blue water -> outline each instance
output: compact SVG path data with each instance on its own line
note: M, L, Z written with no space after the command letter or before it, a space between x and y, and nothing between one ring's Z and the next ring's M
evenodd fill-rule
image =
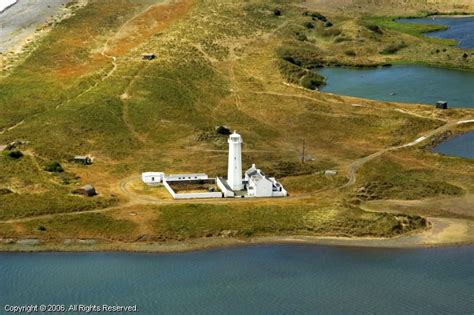
M433 151L436 152L448 155L462 157L470 158L474 158L474 131L449 139L446 141L435 147Z
M474 107L474 73L422 66L400 65L390 67L363 69L339 68L326 68L318 69L317 72L326 77L327 85L323 87L322 91L343 95L386 101L412 103L434 104L438 100L447 100L450 107Z
M168 255L113 253L70 253L0 254L0 307L6 304L100 304L137 305L142 314L347 314L472 314L474 310L474 247L405 250L329 247L306 245L267 245Z
M430 24L445 25L449 27L447 30L427 33L424 35L431 37L450 39L454 39L458 41L458 47L468 49L474 49L474 17L438 17L434 16L434 17L421 18L417 19L401 19L397 20L398 22L405 23Z

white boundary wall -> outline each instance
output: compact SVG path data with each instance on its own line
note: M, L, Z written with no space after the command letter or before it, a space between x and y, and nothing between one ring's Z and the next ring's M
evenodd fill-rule
M216 181L218 187L223 193L225 198L235 197L235 193L231 190L230 191L222 181L222 178L218 177L217 176Z
M167 182L168 181L164 180L163 183L165 187L174 199L206 199L223 198L223 193L221 192L217 192L197 193L186 193L180 194L175 192Z

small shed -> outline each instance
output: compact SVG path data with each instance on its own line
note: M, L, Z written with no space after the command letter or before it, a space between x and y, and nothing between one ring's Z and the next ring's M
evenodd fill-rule
M439 109L448 109L448 102L446 101L439 101L437 102L436 103L436 108Z
M73 191L73 194L84 195L84 196L93 197L93 196L97 195L97 193L94 186L88 184Z
M159 185L163 180L165 175L163 172L144 172L146 173L142 173L142 180L146 185L153 186Z
M93 159L89 156L85 156L77 155L78 156L74 156L73 161L74 163L86 165L91 165L93 163Z
M156 58L156 54L152 53L145 53L143 54L142 55L142 60L154 60Z
M324 174L326 176L330 177L335 176L337 175L337 171L335 170L326 170Z

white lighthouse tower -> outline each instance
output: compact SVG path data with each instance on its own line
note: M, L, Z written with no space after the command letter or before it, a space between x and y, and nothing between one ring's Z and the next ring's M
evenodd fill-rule
M229 146L228 172L227 180L228 184L232 190L236 191L243 190L242 177L242 160L241 153L242 137L234 131L234 133L230 135L228 140Z

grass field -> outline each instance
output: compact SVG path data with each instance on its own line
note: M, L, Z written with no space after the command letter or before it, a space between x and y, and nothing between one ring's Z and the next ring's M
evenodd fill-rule
M151 207L145 204L136 205L135 212L151 215L142 217L111 212L56 216L2 226L2 236L31 236L52 239L82 237L132 241L145 233L156 239L184 239L218 234L230 229L237 236L302 233L322 235L391 236L425 226L421 218L364 212L356 205L365 198L357 191L364 187L374 199L421 199L472 194L472 161L436 156L420 148L397 151L366 164L359 172L355 187L339 189L347 180L347 168L353 161L383 149L409 142L449 120L473 116L473 110L436 111L427 106L392 104L326 94L303 88L317 85L307 73L316 66L374 66L389 63L410 62L474 70L474 58L462 58L464 51L451 46L449 42L428 39L420 35L427 27L397 24L386 18L367 18L322 11L320 17L297 1L275 3L267 0L233 1L184 0L162 4L152 0L94 1L56 27L38 43L35 51L8 76L0 80L0 145L24 139L29 143L19 149L26 154L20 160L0 155L0 188L10 188L14 193L0 197L0 220L80 211L118 206L129 207L129 197L119 189L120 180L143 171L160 170L168 173L189 172L208 172L211 176L226 174L227 137L215 133L214 126L225 125L244 136L244 168L254 162L269 174L280 178L295 199L219 205L183 204ZM88 183L96 185L100 195L90 199L70 195L73 189ZM72 164L69 159L76 154L90 154L96 158L94 165L83 167ZM58 161L66 171L63 175L46 172L42 166L51 161ZM303 140L306 144L306 152L316 159L301 165L300 158ZM140 60L143 52L156 53L157 59L150 61ZM338 169L337 177L326 177L321 174L328 169ZM138 188L134 191L160 197L161 193ZM363 102L364 106L356 107L351 104ZM282 15L274 15L277 7Z

